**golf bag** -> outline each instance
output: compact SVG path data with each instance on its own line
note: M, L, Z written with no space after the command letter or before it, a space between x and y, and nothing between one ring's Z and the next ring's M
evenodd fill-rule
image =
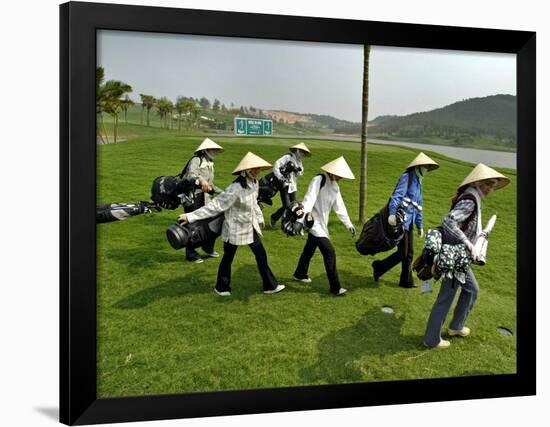
M177 223L170 226L166 231L167 238L171 246L175 249L180 249L185 247L193 249L203 246L207 242L218 237L221 233L222 226L224 219L224 214L221 214L215 217L202 220L192 223L183 224Z
M189 178L180 179L180 178L173 176L158 176L153 182L151 190L151 200L159 206L165 209L175 210L177 208L181 205L192 205L194 201L194 190L200 187L197 179Z
M388 225L389 209L387 204L377 213L364 224L359 238L355 243L357 251L363 255L373 255L377 253L387 251L395 247L403 237L404 233L403 223L405 218L405 212L410 199L404 198L402 205L396 210L396 226Z
M313 226L314 222L312 214L310 213L305 214L303 211L303 206L300 202L293 201L289 207L285 209L281 222L281 228L283 232L289 236L294 236L303 234L303 232L309 230ZM297 221L306 215L304 222L299 222Z
M161 209L157 206L148 202L141 201L136 203L114 203L96 206L96 223L103 223L124 220L130 217L152 212L153 210L160 211Z
M259 182L258 202L267 204L271 206L273 204L272 199L277 193L281 188L281 182L277 178L273 172L271 172L260 179Z
M272 203L272 199L283 186L283 182L278 179L273 172L272 172L262 177L259 181L259 189L258 202L267 204L271 206L273 202ZM301 169L296 167L292 162L288 162L283 166L279 168L280 172L287 180L291 173L301 171Z

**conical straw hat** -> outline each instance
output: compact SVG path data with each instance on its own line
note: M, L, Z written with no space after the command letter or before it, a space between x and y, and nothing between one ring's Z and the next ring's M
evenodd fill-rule
M257 168L268 169L272 167L272 165L263 159L249 151L243 158L238 165L231 174L237 174L245 170Z
M209 138L205 138L201 144L199 145L195 151L195 153L199 151L210 149L214 149L217 150L224 151L223 147L217 144Z
M460 185L458 189L460 190L464 187L468 185L486 180L493 179L497 181L495 188L495 190L503 187L509 183L510 179L493 169L479 162L475 167L466 177Z
M311 151L309 149L305 144L301 142L301 143L295 145L289 148L292 149L297 149L302 150L305 154L308 157L312 155Z
M321 169L329 173L342 178L349 179L355 179L354 175L343 156L342 156L322 166L321 165Z
M430 171L434 170L440 167L437 163L422 152L420 152L416 157L407 167L407 169L411 168L412 167L421 166L425 167L428 171Z

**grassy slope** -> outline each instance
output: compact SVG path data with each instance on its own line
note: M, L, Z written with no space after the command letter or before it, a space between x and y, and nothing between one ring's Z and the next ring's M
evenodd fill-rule
M435 294L422 295L419 290L397 289L398 269L387 274L378 284L373 282L370 272L371 257L362 257L354 250L354 240L333 215L329 226L338 257L338 267L343 285L350 290L345 298L330 297L321 256L318 252L311 263L312 285L298 284L290 280L306 238L287 238L278 230L266 230L263 237L273 272L288 287L283 293L265 297L253 258L248 248L239 248L233 267L233 295L222 299L212 292L219 260L211 259L199 265L183 263L183 253L170 248L163 233L179 212L169 211L98 226L98 393L100 397L387 380L515 372L515 338L501 337L495 330L500 324L515 329L515 211L516 177L508 172L513 184L488 198L483 217L498 210L499 218L491 239L488 266L474 269L481 286L480 298L468 322L474 333L468 339L455 339L448 351L429 351L421 346L422 335ZM158 175L178 173L203 137L185 137L172 132L155 136L143 127L144 135L124 143L98 147L98 203L148 199L151 180ZM416 154L408 148L369 145L368 214L372 214L385 203L400 173ZM436 226L448 208L450 195L472 166L430 153L443 167L427 176L424 188L425 228ZM295 139L215 138L227 149L216 160L217 185L224 187L231 182L230 172L249 149L274 162ZM322 164L342 154L359 176L359 144L341 142L307 141L315 155L305 161L306 172L300 183L299 197ZM341 182L342 192L353 221L358 217L358 181ZM396 310L395 316L382 313L380 307L388 304ZM272 209L267 207L263 214L267 217ZM215 248L222 253L220 240ZM416 252L422 244L416 239Z

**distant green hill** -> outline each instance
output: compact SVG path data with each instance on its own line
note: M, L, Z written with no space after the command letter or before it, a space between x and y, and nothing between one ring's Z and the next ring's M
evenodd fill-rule
M369 132L371 136L380 135L398 139L441 139L443 143L458 145L485 145L476 141L483 140L488 145L511 149L516 149L516 97L511 95L495 95L479 98L473 98L461 101L430 111L401 116L380 116L370 122Z

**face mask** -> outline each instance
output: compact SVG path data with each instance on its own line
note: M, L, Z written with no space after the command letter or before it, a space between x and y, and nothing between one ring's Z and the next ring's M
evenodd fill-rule
M217 152L213 151L212 152L206 151L205 152L206 156L211 160L213 160L215 157L216 156Z
M295 150L294 153L295 158L298 160L300 160L303 156L303 154L301 150Z
M427 170L425 167L418 167L414 169L419 180L420 184L422 184L425 174Z

